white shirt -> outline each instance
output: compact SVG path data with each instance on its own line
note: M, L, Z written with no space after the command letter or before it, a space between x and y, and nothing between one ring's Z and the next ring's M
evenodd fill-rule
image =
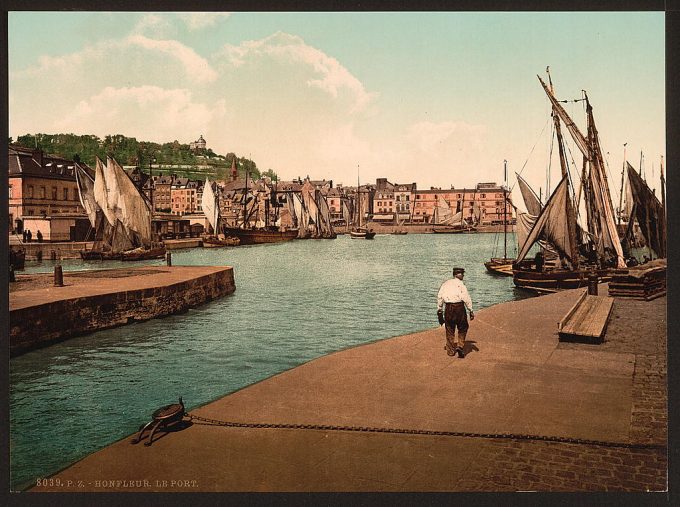
M467 289L462 280L455 277L443 283L438 293L438 310L443 310L445 303L456 303L462 301L470 312L473 312L471 299Z

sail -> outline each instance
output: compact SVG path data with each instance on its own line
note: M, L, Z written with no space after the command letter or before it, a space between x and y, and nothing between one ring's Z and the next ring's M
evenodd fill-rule
M578 260L572 258L571 252L575 251L576 245L571 244L572 240L569 230L567 211L570 199L568 191L568 179L566 175L558 185L540 214L523 245L517 259L517 263L525 258L531 247L541 237L545 238L560 254L568 259L573 263Z
M434 223L437 225L454 225L462 223L462 210L454 214L452 211L450 206L446 200L438 196L437 197L437 205L434 211Z
M137 233L142 244L147 244L151 242L151 211L149 205L122 167L112 158L108 157L105 172L108 189L107 196L110 208L114 210L116 216L127 229Z
M212 184L207 177L205 183L203 190L202 201L202 209L215 234L218 234L219 230L219 222L220 214L217 196L212 188Z
M105 173L105 167L100 159L98 157L96 161L94 187L94 195L95 201L102 211L106 219L111 226L115 226L117 220L116 218L115 211L109 206L108 189L108 184Z
M295 205L295 198L292 192L286 192L286 203L291 219L292 226L296 228L299 227L299 215Z
M518 174L516 172L517 181L519 185L522 196L528 213L536 218L540 213L542 206L540 201L536 194L526 181Z
M319 220L320 222L319 227L322 232L324 237L328 237L333 236L334 233L333 228L331 223L330 212L326 198L325 198L318 189L315 196L316 197L315 202L319 211Z
M77 185L79 193L79 197L81 204L85 210L92 227L96 227L97 223L97 214L101 209L96 202L94 192L94 181L84 169L77 163L75 165L75 172Z
M343 198L342 201L341 207L342 211L342 215L346 225L349 225L351 221L352 214L348 200Z
M667 257L666 244L666 221L665 212L662 204L631 165L627 163L628 176L629 184L634 204L635 216L630 218L630 220L636 219L647 244L654 252L658 257L663 258Z
M474 225L478 225L481 223L482 217L482 209L477 201L476 200L473 204L473 221Z

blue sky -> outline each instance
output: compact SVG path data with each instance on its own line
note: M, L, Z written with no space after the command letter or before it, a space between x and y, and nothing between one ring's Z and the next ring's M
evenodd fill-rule
M663 12L515 13L125 13L12 12L9 16L10 134L69 132L100 135L118 133L159 142L177 140L188 143L202 134L215 152L251 156L262 169L272 168L284 179L307 175L352 185L359 163L363 182L386 176L391 182L417 182L419 188L469 186L479 181L500 181L505 158L511 175L526 165L523 174L536 188L545 187L550 148L547 99L536 78L549 64L558 98L580 98L582 88L588 92L612 175L620 174L624 143L628 143L627 158L638 165L641 151L645 153L645 171L654 186L658 179L660 158L665 152L664 16ZM582 106L571 103L565 106L582 130L585 126ZM572 143L575 165L580 168L580 157Z

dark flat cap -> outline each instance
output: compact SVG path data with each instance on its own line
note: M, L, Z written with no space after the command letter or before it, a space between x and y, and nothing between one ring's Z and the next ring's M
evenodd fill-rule
M453 268L453 275L460 274L458 273L464 274L465 270L464 268Z

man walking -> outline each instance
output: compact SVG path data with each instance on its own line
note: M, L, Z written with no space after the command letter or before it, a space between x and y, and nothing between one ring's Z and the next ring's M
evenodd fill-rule
M440 325L445 324L447 342L445 348L449 356L453 356L457 353L460 359L465 358L464 348L466 335L469 325L468 325L466 309L470 312L470 320L474 320L474 313L472 307L472 302L467 289L463 282L464 272L464 268L453 268L453 278L446 281L442 284L438 294L438 317ZM456 340L455 332L456 327L458 331Z

